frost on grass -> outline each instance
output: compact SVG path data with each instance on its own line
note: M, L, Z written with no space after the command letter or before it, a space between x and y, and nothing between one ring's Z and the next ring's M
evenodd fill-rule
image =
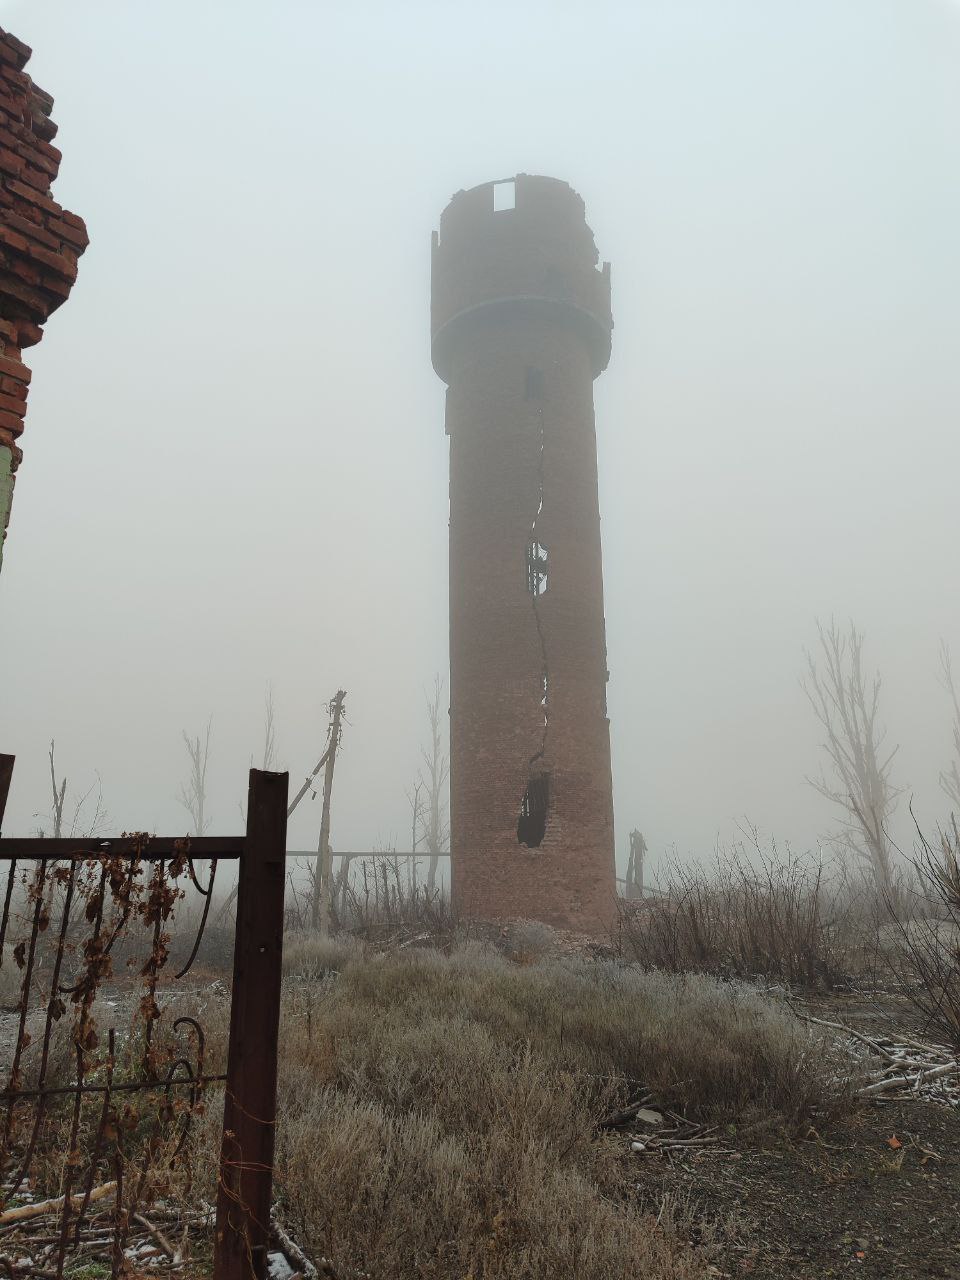
M336 956L337 978L316 982L291 972L284 1003L277 1181L284 1215L308 1252L330 1259L344 1277L367 1272L402 1277L473 1276L474 1280L630 1277L681 1280L704 1274L704 1263L683 1240L638 1207L627 1141L599 1128L602 1120L643 1090L697 1119L794 1127L844 1104L835 1063L821 1034L745 987L708 978L647 973L602 962L552 959L518 966L481 947L468 946L448 957L432 952Z

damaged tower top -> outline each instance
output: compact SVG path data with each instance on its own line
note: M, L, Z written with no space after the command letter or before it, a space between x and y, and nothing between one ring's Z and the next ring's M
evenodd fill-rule
M432 357L437 374L447 383L446 429L450 439L451 859L453 900L461 914L482 920L534 918L557 926L600 933L614 921L616 887L597 466L592 383L609 362L612 329L609 264L601 267L581 197L564 182L542 176L520 175L457 193L442 215L432 257Z
M14 36L0 28L0 557L9 515L14 479L22 455L18 442L23 430L31 372L22 359L22 350L41 341L45 322L70 294L88 238L83 219L64 209L52 196L51 185L58 173L62 153L51 142L58 131L50 116L54 101L24 71L32 51Z

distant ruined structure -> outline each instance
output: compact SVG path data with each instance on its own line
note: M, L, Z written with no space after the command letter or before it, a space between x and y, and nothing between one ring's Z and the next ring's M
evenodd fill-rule
M615 918L615 861L593 382L609 361L612 329L609 263L601 267L581 197L564 182L543 176L520 175L457 193L442 215L432 254L432 357L435 370L447 385L446 430L450 438L451 873L454 904L465 915L483 919L534 918L562 927L601 933Z
M7 528L15 474L22 457L17 441L23 429L30 372L21 359L22 349L41 341L43 324L68 296L77 274L78 260L89 242L83 220L54 202L49 189L58 172L62 153L51 143L58 129L49 117L54 101L23 72L32 50L0 28L0 560Z

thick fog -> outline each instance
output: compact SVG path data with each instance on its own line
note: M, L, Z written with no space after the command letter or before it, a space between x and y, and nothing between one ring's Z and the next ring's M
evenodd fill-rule
M602 258L612 262L614 356L596 386L617 841L622 864L631 827L643 829L653 854L707 855L744 820L803 849L832 828L831 808L803 780L818 769L819 734L798 682L817 618L855 619L884 678L882 717L900 748L894 773L930 825L945 815L936 775L950 760L950 708L936 678L939 639L960 647L957 535L960 475L960 5L932 0L648 0L638 3L345 4L27 0L0 4L0 22L35 48L28 72L53 95L64 159L55 197L87 220L91 238L73 294L27 359L35 372L0 589L3 667L0 748L18 755L5 834L50 830L49 740L76 796L100 778L114 829L188 830L176 793L188 769L181 733L212 724L208 811L215 834L239 830L248 765L262 762L264 693L273 684L280 764L297 784L322 750L328 698L343 686L349 712L333 805L333 849L409 844L408 788L426 732L424 691L447 665L447 459L442 388L429 361L430 233L455 190L521 171L560 176L582 193ZM290 847L315 846L320 802L302 806L290 826ZM896 832L909 841L905 795Z

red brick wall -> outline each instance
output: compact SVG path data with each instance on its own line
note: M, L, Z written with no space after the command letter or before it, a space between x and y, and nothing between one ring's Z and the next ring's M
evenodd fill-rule
M62 208L51 196L50 187L58 172L62 153L51 143L57 130L50 118L53 100L34 84L24 70L32 50L0 28L0 449L10 450L14 472L22 457L17 441L23 429L30 370L22 363L21 350L41 340L43 325L51 313L67 299L77 274L78 260L89 242L83 220ZM5 537L8 510L0 510L0 536Z
M491 184L458 195L444 213L434 255L434 363L447 383L447 428L450 440L451 851L454 900L462 913L484 919L527 917L570 928L601 932L615 915L615 864L608 722L605 703L606 659L592 382L610 355L609 273L596 270L597 254L579 195L556 180L521 176L516 181L516 209L494 213ZM542 773L550 775L546 830L539 848L524 848L518 841L517 820L527 780ZM547 590L534 598L527 585L526 555L535 519L537 540L547 548ZM542 374L542 389L528 385L528 368ZM541 701L543 671L547 674L546 725Z

